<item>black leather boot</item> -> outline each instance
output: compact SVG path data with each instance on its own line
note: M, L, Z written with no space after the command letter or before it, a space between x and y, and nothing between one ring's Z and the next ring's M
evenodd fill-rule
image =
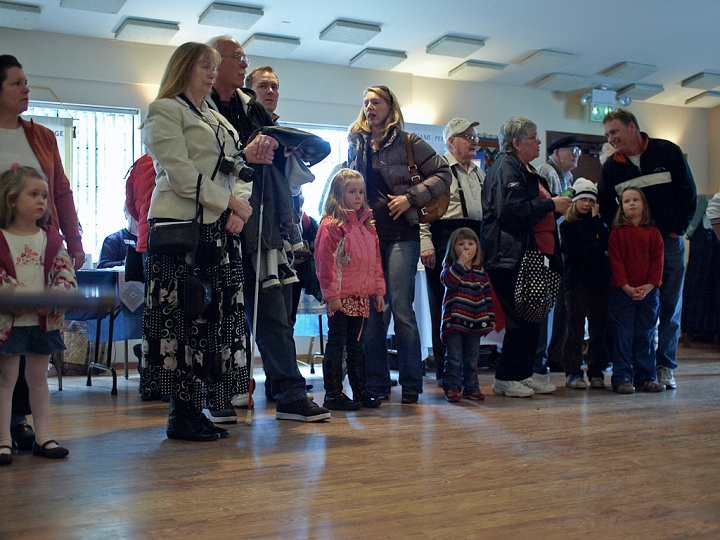
M347 357L347 363L348 377L353 393L353 400L362 404L363 407L370 408L376 408L381 405L381 401L378 397L370 396L365 389L366 384L365 371L365 359L362 355L357 357Z
M323 373L325 392L325 397L323 407L332 410L340 410L351 411L361 409L362 402L352 400L342 392L344 375L342 365L342 358L336 359L330 359L326 356L323 360Z
M221 437L217 430L200 421L197 415L198 412L191 403L185 402L171 396L169 414L166 433L168 438L173 439L204 442L216 440Z

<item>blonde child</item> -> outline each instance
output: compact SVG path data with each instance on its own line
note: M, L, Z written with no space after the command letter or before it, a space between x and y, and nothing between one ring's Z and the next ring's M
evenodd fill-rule
M45 289L70 290L77 287L72 261L63 247L63 236L47 225L50 213L47 201L49 192L47 183L41 173L30 167L14 165L0 177L0 281L0 290L42 293ZM35 427L35 441L32 447L33 455L52 459L63 458L70 452L49 437L49 393L47 381L47 367L50 355L65 349L59 330L63 321L63 314L49 307L35 310L18 310L0 313L0 466L12 463L10 424L12 394L18 374L19 356L26 355L26 376Z
M663 270L664 247L661 233L653 225L645 196L641 189L629 187L623 190L620 197L621 203L615 216L608 246L612 275L608 314L608 349L613 362L612 387L618 394L633 394L636 387L646 392L661 392L666 388L656 381L656 361L653 335L659 312L659 291Z
M333 410L356 410L362 407L374 408L380 406L380 400L369 395L365 389L365 359L362 340L363 327L372 305L380 313L384 307L385 284L379 247L379 242L370 210L367 204L364 180L358 172L342 168L333 178L324 211L315 242L315 258L317 274L328 316L328 340L323 361L323 371L325 391L324 407ZM353 400L343 393L343 350L348 354L346 359L348 376L353 393Z
M581 368L585 318L587 317L589 333L587 378L591 389L605 389L604 372L609 362L606 342L607 300L610 281L610 271L607 250L609 230L598 214L600 209L596 201L598 192L595 184L584 178L578 178L573 185L573 201L560 226L561 245L564 261L565 296L557 301L564 301L568 313L567 330L562 352L562 363L566 376L566 387L584 390L588 386Z
M477 374L477 360L481 336L493 330L494 316L489 281L482 266L482 252L477 235L472 229L464 227L455 230L450 237L440 277L446 289L442 309L441 339L446 346L446 352L443 376L443 388L448 402L459 402L462 397L473 400L483 400L484 396L480 390Z

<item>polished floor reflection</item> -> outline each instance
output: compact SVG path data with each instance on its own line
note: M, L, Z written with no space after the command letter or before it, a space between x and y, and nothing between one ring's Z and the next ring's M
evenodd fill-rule
M164 436L167 403L139 401L137 375L119 381L118 396L110 396L110 378L94 377L94 387L85 387L83 378L66 376L62 393L51 378L51 434L72 451L68 460L56 462L19 454L12 465L0 468L0 539L183 538L511 538L720 538L720 348L696 345L679 351L678 390L655 394L616 395L610 392L559 389L556 394L523 399L492 396L492 373L480 374L486 401L448 404L434 380L428 378L419 405L401 405L399 388L380 409L334 414L331 421L317 425L275 420L273 406L267 408L260 385L255 419L251 427L242 422L231 428L230 438L210 443L171 441ZM316 400L322 403L322 378L312 378ZM552 374L551 382L564 384L561 374Z

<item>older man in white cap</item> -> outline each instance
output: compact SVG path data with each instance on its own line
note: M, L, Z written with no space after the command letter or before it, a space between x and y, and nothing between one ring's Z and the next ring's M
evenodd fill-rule
M454 118L444 128L443 137L447 150L444 156L451 168L453 177L450 189L450 202L447 212L441 219L421 226L421 260L425 267L432 326L433 353L437 367L438 382L442 376L444 365L445 347L440 338L441 311L444 288L440 280L440 273L449 237L456 228L469 227L480 235L482 215L481 192L485 174L473 160L478 150L478 136L474 128L479 123L460 118Z

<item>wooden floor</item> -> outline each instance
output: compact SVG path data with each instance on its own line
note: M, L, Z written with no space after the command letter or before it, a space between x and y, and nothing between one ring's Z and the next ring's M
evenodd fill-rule
M485 403L448 404L432 379L428 378L419 406L400 405L398 388L380 409L334 414L330 422L311 424L274 420L274 407L267 407L260 386L254 424L232 426L230 438L212 443L173 441L165 439L166 403L139 401L138 375L120 379L118 396L110 396L110 378L96 376L93 387L86 387L82 378L66 377L62 393L51 378L51 434L71 450L69 459L57 462L19 454L11 466L0 468L0 539L219 538L326 538L330 539L413 538L720 538L720 348L694 346L679 352L678 389L660 394L616 395L610 392L560 389L554 395L520 399L492 396L490 373L480 376ZM322 403L322 378L313 378L316 400ZM552 374L552 383L563 384L562 374Z

